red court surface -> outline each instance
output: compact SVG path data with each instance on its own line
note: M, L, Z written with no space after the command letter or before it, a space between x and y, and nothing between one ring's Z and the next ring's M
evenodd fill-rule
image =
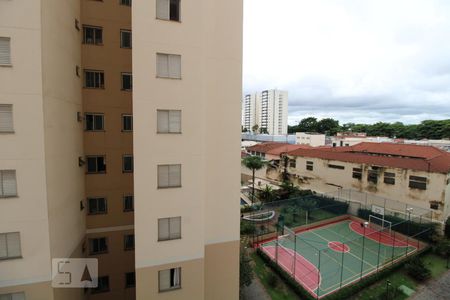
M365 236L369 239L387 246L402 247L411 246L416 247L412 243L408 243L405 239L403 235L397 234L395 236L387 232L383 232L377 231L371 228L366 228L362 227L360 223L353 221L349 225L351 230L363 236L365 231Z
M328 242L328 247L334 251L342 253L343 252L345 253L350 252L350 247L347 245L337 241L330 241L332 242Z
M298 253L296 254L295 273L295 279L303 286L315 297L315 291L318 287L320 283L320 278L318 269L310 262ZM278 262L289 274L293 274L294 251L292 249L282 248L280 246L278 253ZM265 253L275 261L275 256L276 246L266 246L261 248Z

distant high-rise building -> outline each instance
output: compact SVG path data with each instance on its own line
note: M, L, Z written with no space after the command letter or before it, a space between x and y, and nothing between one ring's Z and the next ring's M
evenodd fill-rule
M288 104L288 92L275 89L273 90L266 90L259 93L251 94L246 95L243 100L242 117L242 126L248 131L252 131L253 126L258 125L259 132L275 135L280 135L287 134Z

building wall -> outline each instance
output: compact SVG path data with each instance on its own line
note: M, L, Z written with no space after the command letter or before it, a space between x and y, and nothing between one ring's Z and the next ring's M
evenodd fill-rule
M438 201L442 203L438 210L434 210L434 217L441 220L447 216L444 212L448 210L448 195L445 193L448 188L447 175L438 173L431 173L397 168L381 167L379 171L378 183L376 184L367 181L368 172L373 166L362 164L358 164L338 161L326 160L316 158L296 157L296 168L289 168L290 173L297 175L296 183L301 187L305 189L311 189L320 193L334 192L339 188L356 190L373 194L379 197L396 200L416 206L427 210L430 209L430 201ZM409 176L418 176L427 178L427 190L422 190L409 188ZM395 173L395 185L387 184L383 182L384 178L384 172L388 172ZM361 168L363 171L361 180L352 178L353 168ZM306 170L306 161L313 161L313 171ZM343 166L344 170L338 169L330 168L328 164Z
M103 45L81 44L81 81L85 80L83 69L104 70L104 89L96 89L82 88L83 108L83 113L104 113L104 131L84 132L84 155L104 155L106 159L106 174L85 174L86 193L84 214L86 214L86 248L89 248L89 239L100 237L106 237L108 242L108 252L100 255L86 255L99 259L99 276L109 276L109 291L101 293L89 293L89 299L135 299L135 288L125 288L125 272L134 272L134 250L124 250L124 234L133 234L134 229L134 212L125 212L123 208L123 196L128 195L133 195L133 173L123 173L122 168L122 156L133 154L133 132L122 132L122 114L132 114L132 92L121 90L121 72L132 73L132 49L120 48L120 29L131 30L131 7L119 5L119 1L97 1L81 0L81 26L86 25L103 27ZM105 197L107 201L107 214L89 215L87 197Z
M220 244L237 243L239 239L239 201L229 201L239 197L239 179L233 175L239 173L239 118L241 90L242 36L242 1L201 0L194 2L181 2L181 22L160 21L155 18L155 1L134 1L133 6L133 19L134 41L133 55L135 128L134 132L136 213L135 217L136 249L137 299L207 299L238 299L238 247L232 245L219 263L209 264L210 259L218 256ZM156 78L156 53L181 54L182 80ZM182 134L156 134L157 109L182 109ZM182 188L157 189L157 168L158 164L182 164ZM182 216L182 239L158 242L157 218ZM158 270L176 266L182 267L182 289L158 294ZM219 290L207 283L221 281L224 288ZM221 274L224 269L229 270L229 274ZM216 274L206 279L205 274Z
M325 135L323 134L317 134L311 133L313 134L302 132L297 132L296 135L296 144L300 144L309 145L313 147L322 146L326 145L325 144Z

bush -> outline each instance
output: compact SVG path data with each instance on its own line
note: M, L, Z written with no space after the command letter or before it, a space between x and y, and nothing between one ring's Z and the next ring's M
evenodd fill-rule
M256 232L256 228L255 224L251 223L252 222L241 221L240 227L240 231L241 235L251 235L255 233Z
M423 281L431 277L431 271L426 267L424 263L420 257L414 257L408 261L405 265L405 268L408 274L412 277L418 281Z
M278 282L278 278L274 273L270 272L267 275L267 282L270 287L275 288L277 286Z
M444 231L446 237L449 238L450 238L450 217L448 218L447 219L445 224L445 228Z

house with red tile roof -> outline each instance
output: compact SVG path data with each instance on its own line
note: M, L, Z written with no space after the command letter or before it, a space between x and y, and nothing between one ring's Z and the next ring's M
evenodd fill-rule
M434 147L404 144L384 143L372 143L368 142L347 147L325 148L300 148L292 150L286 153L290 160L289 171L293 182L302 188L324 193L336 191L336 189L348 189L371 194L381 198L391 199L426 209L431 209L435 218L442 220L446 219L450 213L450 153Z

